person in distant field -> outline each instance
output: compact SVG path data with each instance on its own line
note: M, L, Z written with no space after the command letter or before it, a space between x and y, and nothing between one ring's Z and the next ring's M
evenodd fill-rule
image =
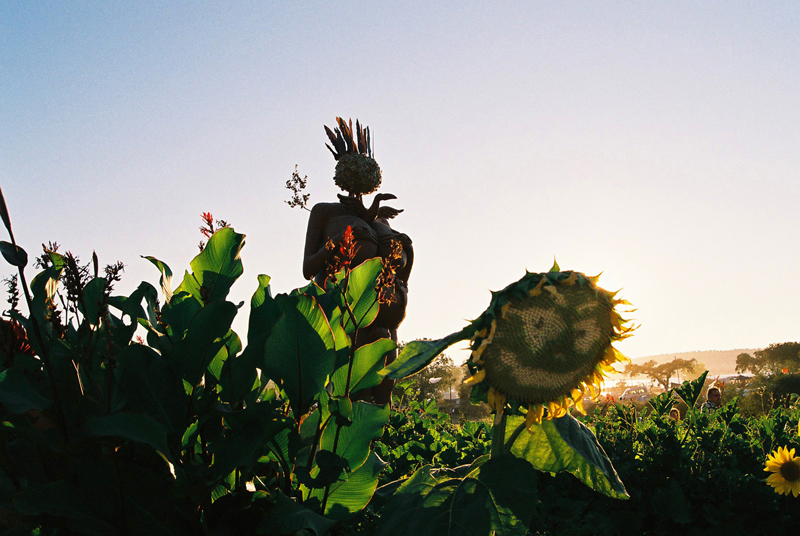
M713 386L708 389L707 394L707 400L700 408L702 412L710 412L715 411L721 407L721 392L719 388Z
M675 421L681 420L680 419L680 412L678 408L674 407L670 409L669 414L669 418Z

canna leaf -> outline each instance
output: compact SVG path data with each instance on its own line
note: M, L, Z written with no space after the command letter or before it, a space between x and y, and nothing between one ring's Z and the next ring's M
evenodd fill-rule
M335 358L335 346L334 337L325 315L317 302L313 297L301 295L296 296L278 295L275 299L269 298L265 293L262 313L274 323L271 331L260 350L262 357L263 369L269 378L273 379L287 394L296 418L306 413L312 402L324 385L333 367ZM257 345L253 350L260 351Z
M377 372L383 368L385 361L385 356L395 350L397 346L391 339L380 339L372 343L358 348L354 353L352 370L348 362L337 369L332 376L331 380L334 386L333 394L339 396L344 395L347 382L348 371L350 375L349 394L378 385L383 379Z
M12 232L10 218L6 203L2 192L2 188L0 188L0 217L9 233L9 235L12 235Z
M162 424L146 414L130 412L119 412L114 414L90 417L83 427L84 431L89 435L95 437L120 437L149 445L162 454L168 460L173 461L172 455L167 444L167 428Z
M244 243L245 235L236 233L232 228L224 227L213 234L202 252L191 261L192 273L186 272L183 281L176 291L185 291L190 293L202 304L224 300L234 282L243 272L243 266L240 257L240 253Z
M5 241L0 241L0 252L8 263L19 268L23 268L27 265L28 259L26 251L22 248Z
M341 520L351 517L361 511L369 502L377 486L380 473L387 464L374 452L370 452L369 456L363 464L351 472L346 472L346 479L338 481L330 485L327 501L323 515L332 519ZM306 504L321 506L324 490L315 488L311 497L307 500Z
M468 325L467 327L442 339L431 341L423 340L413 341L405 345L397 359L378 372L379 375L395 380L403 379L423 369L448 347L457 342L469 339L476 331L473 325Z
M46 398L33 388L28 381L21 367L16 366L0 372L0 402L7 411L13 414L21 414L33 409L38 410L42 410L47 408L51 405L51 401Z
M680 387L676 387L674 390L688 406L690 408L694 407L701 394L708 372L707 370L696 379L684 381Z
M512 454L526 460L537 470L551 472L568 471L589 487L612 498L623 499L629 498L625 488L610 460L592 432L584 425L572 416L568 414L562 417L544 420L539 424L532 424L529 432L525 430L525 416L508 415L506 428L505 441L514 440L509 449Z
M173 293L171 288L172 272L168 265L152 256L142 256L142 258L146 259L156 266L161 271L161 276L159 282L166 301L167 304L172 298Z
M528 462L511 456L502 456L494 459L481 458L470 466L468 474L462 477L452 471L437 471L425 465L401 485L383 511L377 536L433 536L441 534L476 536L495 534L507 536L524 536L534 513L532 506L536 500L536 472Z

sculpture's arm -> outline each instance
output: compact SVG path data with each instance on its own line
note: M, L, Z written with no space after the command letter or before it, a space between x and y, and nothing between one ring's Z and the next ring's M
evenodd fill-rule
M303 265L303 274L305 279L310 280L314 278L317 274L324 270L328 260L329 252L325 247L325 228L329 216L324 208L319 205L315 205L312 209L309 219L306 236Z
M406 253L407 261L402 269L399 269L396 274L398 278L407 283L411 272L414 260L414 255L412 241L406 234L400 234L399 238L403 247L403 251Z

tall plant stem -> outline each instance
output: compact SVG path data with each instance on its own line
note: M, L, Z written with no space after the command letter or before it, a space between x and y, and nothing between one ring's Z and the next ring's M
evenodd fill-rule
M505 413L496 417L492 429L492 442L490 456L494 458L498 457L504 453L505 436L507 421L507 417Z
M65 414L63 408L56 381L55 372L38 325L37 319L33 313L33 304L24 274L23 266L17 265L21 283L28 307L30 321L36 338L39 343L42 355L40 356L43 362L53 390L54 403L56 407L57 415L57 424L63 440L65 444L68 443L69 437ZM12 244L16 251L19 249L16 243L11 224L10 217L2 191L0 187L0 218L7 230Z
M20 276L20 281L26 300L28 306L30 323L33 328L34 334L39 344L41 352L41 357L50 382L52 386L53 397L57 413L57 424L63 440L65 444L69 442L69 437L65 414L62 405L54 369L36 318L33 312L33 304L22 267L18 267L18 271ZM9 228L9 233L11 237L12 244L16 247L13 235Z
M346 309L351 321L355 327L353 334L352 343L350 344L349 355L348 371L345 389L345 396L349 398L350 394L350 387L355 351L355 345L359 330L358 326L361 321L356 321L355 315L345 296L345 303ZM324 516L325 509L329 495L330 489L330 484L326 486L321 507ZM334 437L333 452L335 455L337 449L341 430L341 426L337 426L336 432ZM367 310L361 320L363 320L367 313L372 309L373 304Z

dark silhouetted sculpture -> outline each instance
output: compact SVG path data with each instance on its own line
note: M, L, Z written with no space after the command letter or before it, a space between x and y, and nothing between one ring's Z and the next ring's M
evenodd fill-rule
M397 198L391 194L377 193L369 209L363 205L362 196L376 191L381 183L381 170L372 155L369 131L356 122L356 131L341 119L337 117L338 129L324 128L334 147L328 146L337 161L334 181L347 195L339 195L339 202L315 204L310 213L305 244L303 268L304 277L323 285L334 253L328 244L342 244L347 228L351 229L356 246L355 256L351 262L354 267L371 258L380 257L391 265L394 278L383 287L379 314L369 327L359 330L355 346L360 347L382 338L390 338L397 343L397 328L405 317L408 290L407 284L413 263L413 248L409 236L395 231L388 222L403 210L380 206L381 202ZM360 398L383 404L390 401L393 382L385 380L378 387L359 393ZM387 363L394 359L396 353L387 357Z

